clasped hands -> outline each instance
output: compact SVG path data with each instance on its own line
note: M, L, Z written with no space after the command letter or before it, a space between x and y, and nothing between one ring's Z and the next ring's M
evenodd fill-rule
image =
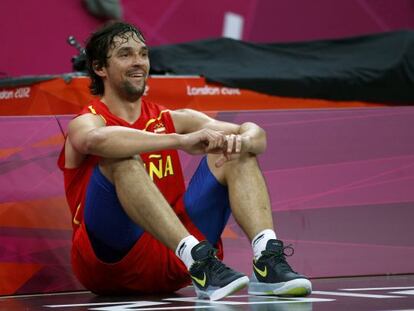
M216 167L222 166L225 162L230 161L240 156L240 153L249 152L250 136L244 136L240 134L227 134L222 131L218 131L210 129L202 129L202 130L187 134L185 134L183 138L182 149L188 153L193 154L206 154L208 153L221 155L215 163Z

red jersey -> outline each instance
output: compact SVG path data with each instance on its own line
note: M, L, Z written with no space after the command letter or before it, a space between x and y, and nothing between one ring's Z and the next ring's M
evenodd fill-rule
M141 292L145 293L164 292L171 292L190 284L190 279L186 268L173 252L147 232L142 235L134 246L123 259L116 263L104 263L95 255L83 222L84 203L88 184L93 170L99 161L99 157L91 155L87 156L79 167L69 169L65 168L65 151L64 146L58 159L58 165L63 172L66 196L71 211L74 231L72 250L72 266L75 274L83 285L90 290L102 294L113 293ZM185 210L183 199L185 187L181 164L176 150L163 150L155 152L140 154L148 173L153 181L169 203L188 231L200 240L206 239L191 221ZM142 100L141 113L135 123L131 124L111 113L105 104L98 100L93 100L88 107L84 108L79 115L91 113L101 116L104 120L107 126L118 125L155 133L175 133L174 125L169 111L156 104ZM219 256L222 257L222 246L220 241L219 246Z
M184 180L178 154L176 150L164 150L155 152L139 154L151 178L171 206L174 206L185 190ZM79 115L91 113L101 116L104 120L107 127L117 125L155 133L161 133L166 134L175 132L173 121L168 110L161 106L153 103L142 100L141 110L141 114L135 123L131 124L111 113L105 104L96 99L92 101L90 105L84 108ZM74 230L76 231L83 219L84 200L88 183L93 169L99 161L99 157L90 155L84 160L80 167L71 169L65 169L64 147L57 162L64 175L64 181L67 200L72 213Z

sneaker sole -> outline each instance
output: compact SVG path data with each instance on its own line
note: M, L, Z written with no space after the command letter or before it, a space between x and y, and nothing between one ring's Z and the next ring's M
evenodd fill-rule
M194 285L198 298L206 298L215 301L223 298L247 286L249 282L249 278L246 276L240 278L235 280L224 287L219 289L203 291L199 289Z
M250 282L249 286L248 293L252 295L273 295L287 297L302 297L310 295L312 291L312 286L310 281L306 279L295 279L287 282L275 283Z

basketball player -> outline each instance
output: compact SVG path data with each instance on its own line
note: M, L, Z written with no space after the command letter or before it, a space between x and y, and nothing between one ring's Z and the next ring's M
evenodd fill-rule
M285 259L285 247L274 232L269 198L264 180L255 157L266 150L266 133L254 123L234 124L215 120L200 112L188 109L170 111L161 106L142 99L150 67L147 47L143 36L137 28L127 23L116 22L104 26L89 38L86 49L92 93L100 97L89 104L70 122L64 147L60 155L58 164L64 174L66 196L73 216L73 230L72 264L75 275L86 288L99 294L156 293L174 292L192 282L198 296L216 301L249 284L249 293L260 295L303 296L311 293L311 283L306 277L293 271ZM251 279L220 262L223 255L221 235L231 212L252 243L253 251L253 275ZM193 154L205 154L186 190L177 149Z

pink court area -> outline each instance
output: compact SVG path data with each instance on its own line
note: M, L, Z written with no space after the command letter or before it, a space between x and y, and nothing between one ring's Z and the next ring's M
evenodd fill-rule
M414 229L412 222L414 213L414 108L408 107L379 108L245 111L216 113L218 119L239 123L246 121L256 122L266 129L269 143L267 152L258 158L268 185L278 237L295 248L295 254L288 259L294 269L313 278L317 285L314 290L392 296L375 300L365 297L365 301L377 301L378 305L371 310L393 310L391 303L411 300L413 282L411 277L384 278L391 282L380 285L366 285L371 281L360 276L414 274ZM63 132L72 116L44 116L38 117L0 117L0 296L71 292L85 290L74 277L70 267L71 223L63 192L63 179L55 164L63 141ZM230 219L223 235L226 263L250 276L251 270L251 247L234 220ZM57 302L53 298L45 304L55 305L89 301L100 303L111 301L88 294L80 293L71 295ZM200 159L181 154L182 165L188 182ZM289 302L285 305L303 306L302 310L327 310L332 302L318 302L306 301L302 304ZM13 303L20 307L27 302L24 298L1 299L0 310L14 310ZM316 299L335 299L353 304L357 296L330 296L326 294L310 296ZM363 288L392 287L403 289L346 291L340 289ZM343 279L342 285L325 285L335 281L318 278L353 277ZM243 308L250 308L248 302L257 298L242 296ZM106 306L97 305L86 308L96 310L113 310ZM164 307L171 307L171 301L157 300ZM269 304L258 303L265 311ZM191 291L184 292L185 297L193 295ZM274 310L284 310L279 303ZM179 306L188 306L187 302L181 301ZM232 310L236 306L223 304ZM1 308L5 302L9 304L7 308ZM136 310L146 309L141 304ZM400 291L405 294L390 293ZM112 307L120 304L115 301Z
M23 310L30 311L57 310L78 311L95 310L106 311L155 310L210 310L231 311L242 310L265 311L329 311L334 310L338 311L359 310L363 311L380 310L399 310L404 311L411 310L414 305L414 275L401 275L399 276L380 276L343 278L313 279L313 285L314 291L310 296L302 298L281 298L269 296L256 296L248 295L245 289L221 300L212 302L205 300L200 300L196 298L192 287L187 287L174 294L159 296L142 296L100 297L86 291L49 294L28 295L0 297L0 310L17 311Z

